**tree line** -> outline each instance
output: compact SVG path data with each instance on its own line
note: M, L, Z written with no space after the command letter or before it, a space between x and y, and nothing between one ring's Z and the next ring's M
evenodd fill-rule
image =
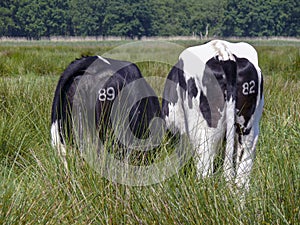
M221 36L225 37L232 36L254 37L267 36L300 36L300 0L294 0L181 0L0 0L0 36L17 37L25 37L29 39L38 39L42 37L59 36L123 36L132 38L146 36L188 36L192 35L203 36Z

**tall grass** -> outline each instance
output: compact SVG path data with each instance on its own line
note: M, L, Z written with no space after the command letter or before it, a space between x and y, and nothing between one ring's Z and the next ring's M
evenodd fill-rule
M77 47L63 46L42 47L40 46L23 47L17 46L0 46L0 75L0 220L0 224L171 224L300 224L300 118L299 47L255 46L259 52L261 68L265 77L265 107L261 124L261 131L254 168L251 177L251 188L245 199L245 205L241 207L240 197L231 193L220 174L204 179L196 179L193 165L188 165L176 175L161 183L144 187L131 187L118 184L105 180L87 164L74 149L69 149L67 158L70 168L68 173L65 169L55 150L51 147L49 138L51 103L58 76L74 57L78 57L85 52L100 54L108 49L100 46L92 48L88 46ZM139 63L142 72L150 77L151 71L167 75L169 67L163 64L151 63Z

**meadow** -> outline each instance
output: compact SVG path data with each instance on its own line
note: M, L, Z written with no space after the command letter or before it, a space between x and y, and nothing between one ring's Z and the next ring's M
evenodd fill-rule
M220 174L204 179L196 179L193 167L188 165L176 175L160 183L149 186L137 187L127 186L111 182L102 177L82 159L77 151L70 149L67 158L70 168L67 172L56 152L51 146L50 135L50 114L54 92L59 76L69 63L82 55L101 55L131 41L79 42L52 42L46 41L20 42L0 41L0 224L267 224L300 224L300 41L251 41L251 43L257 49L259 56L259 63L264 76L264 84L265 106L261 123L261 132L258 143L255 163L251 176L251 188L245 197L244 206L241 206L240 197L230 191ZM138 64L144 76L166 76L171 66L159 63L139 62ZM175 43L185 47L199 44L199 41L178 41Z

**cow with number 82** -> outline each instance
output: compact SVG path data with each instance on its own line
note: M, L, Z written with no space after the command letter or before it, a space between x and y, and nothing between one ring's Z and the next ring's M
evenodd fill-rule
M168 128L174 133L187 134L194 149L198 175L202 177L208 176L214 172L215 168L214 162L223 145L222 141L226 141L224 152L223 167L225 179L229 182L248 190L250 174L253 164L259 132L259 123L263 109L263 78L258 63L257 51L248 43L231 43L219 40L215 40L202 45L188 48L181 53L177 63L170 72L167 78L177 84L176 87L165 84L162 106L162 114Z

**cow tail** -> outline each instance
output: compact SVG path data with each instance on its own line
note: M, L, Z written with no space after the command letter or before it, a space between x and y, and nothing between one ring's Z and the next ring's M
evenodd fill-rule
M235 130L236 98L236 91L237 93L236 87L237 67L235 57L229 53L230 55L229 60L224 61L222 66L225 73L226 79L226 88L227 92L226 95L226 146L225 153L224 166L225 178L230 181L235 175L234 163L235 145Z
M63 104L66 98L65 87L67 80L61 78L56 88L55 94L52 106L51 119L51 143L53 147L57 149L60 156L62 156L64 163L67 169L67 164L65 159L66 155L65 141L63 133L64 133L63 129L63 125L66 117L65 112Z
M67 96L69 89L73 83L75 78L79 76L83 75L86 69L92 62L96 60L96 57L83 57L72 62L61 75L60 79L56 88L52 106L51 119L51 143L53 147L57 148L59 153L63 158L66 167L65 155L66 156L65 140L66 136L68 136L70 131L66 130L66 128L69 129L71 125L68 117L70 114L71 107L68 101L68 96Z

